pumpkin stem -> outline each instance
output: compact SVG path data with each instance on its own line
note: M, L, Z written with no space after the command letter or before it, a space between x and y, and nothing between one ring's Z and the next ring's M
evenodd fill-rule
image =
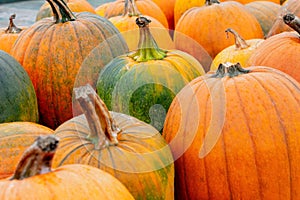
M144 17L139 17L136 19L136 23L139 27L140 35L140 37L138 45L138 50L131 53L128 56L138 62L146 62L150 60L160 60L166 57L166 51L159 48L150 31L149 26L150 20Z
M135 0L125 0L125 3L123 16L130 16L128 17L136 16L140 16L141 14L137 7L135 3Z
M59 141L57 137L53 135L49 135L45 136L39 136L35 141L24 153L21 158L13 175L10 179L11 180L20 180L37 175L44 174L52 171L51 170L52 160L58 145Z
M215 4L220 4L220 1L218 0L206 0L205 3L206 6L209 6Z
M15 33L19 33L23 30L22 29L17 27L14 23L13 20L15 19L16 15L17 14L14 14L10 16L9 21L9 25L7 29L6 28L5 33L11 33L11 34Z
M225 63L223 63L219 64L218 68L215 74L212 75L212 77L218 78L222 78L226 76L229 76L230 78L243 74L249 73L250 71L251 70L247 70L241 67L240 63L232 64L234 63L227 62Z
M69 21L73 21L77 18L75 16L64 1L62 0L46 0L50 5L52 10L55 21L55 23L64 23Z
M287 13L289 14L285 14L283 17L283 20L285 23L286 24L294 30L298 32L300 35L300 21L299 17L298 17L291 13Z
M230 28L226 29L225 31L227 35L227 39L228 38L228 34L229 32L233 34L235 39L235 44L236 50L239 50L244 49L249 47L251 45L248 45L244 39L234 30Z
M74 89L75 98L79 103L86 118L89 125L90 130L90 134L88 137L95 145L96 149L101 149L105 148L109 146L118 144L117 136L122 130L116 125L116 123L111 116L105 104L90 85L88 84Z

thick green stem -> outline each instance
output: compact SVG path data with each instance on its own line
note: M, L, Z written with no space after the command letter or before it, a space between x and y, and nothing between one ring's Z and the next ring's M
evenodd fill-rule
M206 6L209 6L215 4L220 4L220 1L218 0L206 0L205 3Z
M136 20L136 24L139 26L140 36L138 47L138 50L131 53L128 56L138 62L146 62L152 60L160 60L166 57L166 51L159 48L150 31L149 26L150 20L144 17L138 17Z
M244 49L249 47L251 45L248 45L244 39L234 30L230 28L226 29L225 31L227 35L228 38L228 34L229 32L233 34L235 39L235 46L237 50L239 50Z
M116 123L111 116L104 102L100 98L91 86L88 83L86 86L82 86L74 89L75 98L79 103L86 118L89 125L90 131L88 138L90 140L95 144L95 149L101 149L105 148L109 146L118 144L117 135L122 131L116 124Z
M55 23L64 23L70 21L74 21L76 18L65 2L62 0L46 0L50 5L52 10L55 21Z
M294 30L300 34L300 21L299 17L298 17L291 13L287 13L289 14L286 14L283 16L283 20L285 24L286 24Z
M52 160L58 145L59 141L57 137L53 135L49 135L45 136L39 136L35 141L24 153L19 163L18 164L14 174L10 179L11 180L20 180L34 176L47 173L52 171L51 170Z
M217 70L215 74L212 75L212 77L218 78L222 78L226 76L229 76L230 78L243 74L249 73L250 71L251 70L247 70L241 67L240 63L232 64L234 63L227 62L226 63L222 63L219 65Z
M130 17L135 16L137 17L141 15L141 14L137 7L135 3L135 0L125 0L125 3L123 16L128 16Z
M17 14L14 14L10 16L9 21L9 25L7 29L6 28L5 33L11 33L9 34L19 33L23 30L19 28L14 24L13 20L15 19L16 15Z

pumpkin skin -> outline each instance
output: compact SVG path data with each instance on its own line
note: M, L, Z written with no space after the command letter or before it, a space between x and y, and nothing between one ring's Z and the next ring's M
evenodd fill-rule
M23 121L38 122L39 119L37 97L31 79L21 65L9 54L5 52L0 50L0 88L1 86L0 95L0 123L6 122L19 121Z
M257 19L261 26L265 36L267 35L276 20L277 16L277 15L281 7L278 3L276 3L268 1L255 1L245 4L246 9L254 15Z
M12 175L14 172L15 167L19 161L23 153L34 141L38 136L42 135L53 134L54 130L36 123L30 122L12 122L8 123L0 123L0 179L4 179Z
M54 21L50 18L45 18L37 22L23 32L18 39L10 52L21 64L25 68L33 83L37 95L40 117L40 123L54 129L63 122L72 117L72 91L77 72L80 67L82 62L92 49L105 40L119 33L119 31L106 19L95 14L84 12L74 14L75 20L73 14L69 12L69 19L58 19ZM120 49L127 46L119 34L113 44L117 46L108 45L109 47ZM54 2L60 3L62 9L62 4L60 0ZM68 12L67 6L64 11Z
M101 15L99 16L105 17L105 13L108 7L113 5L114 2L106 2L108 3L104 3L95 8L95 10L96 14Z
M259 38L263 38L263 32L256 18L246 10L245 6L237 2L229 1L231 2L212 3L211 5L207 5L190 9L182 16L176 26L174 36L175 47L180 50L187 51L190 49L190 45L184 37L180 37L181 34L187 35L199 43L207 52L213 58L222 50L232 44L234 40L227 39L223 32L229 27L235 30L246 39ZM197 57L193 50L188 52L195 57ZM227 17L222 16L226 14ZM192 29L189 27L195 27Z
M124 114L108 111L105 105L100 99L96 92L89 89L85 89L94 92L90 93L85 93L81 96L89 96L81 101L90 102L94 102L91 107L83 106L84 114L75 117L59 126L55 131L55 135L60 139L61 146L57 151L53 162L53 166L58 166L75 163L93 166L108 172L122 182L136 199L174 199L174 169L172 156L169 148L160 134L155 128L130 116ZM93 133L93 127L101 127L104 123L106 123L102 133L98 128ZM97 117L93 117L90 113L97 113ZM111 121L111 126L107 125L107 119ZM100 136L104 136L105 140L101 140ZM88 88L85 86L81 86L80 88ZM109 130L112 130L114 134L111 134Z
M175 190L177 199L273 199L298 199L300 194L298 190L300 182L300 168L299 164L300 156L299 134L300 128L300 85L288 75L278 70L270 68L253 66L244 70L251 70L247 73L232 73L227 70L228 75L209 74L195 79L182 89L172 103L167 116L163 135L169 143L175 160ZM171 144L175 136L187 139ZM186 151L178 152L178 149L186 149Z
M47 136L39 136L36 140L24 153L13 175L8 179L4 179L0 180L0 198L4 200L38 199L51 199L55 200L64 199L95 199L116 200L118 199L133 200L133 198L124 185L111 175L91 166L83 165L66 165L53 170L51 169L51 165L54 154L57 147L58 140L51 135Z
M73 13L74 12L89 12L95 14L96 14L96 12L92 5L87 1L85 0L64 0L64 1ZM45 2L41 7L38 12L36 16L36 21L40 20L44 18L53 16L52 11L52 10L49 3L47 2Z
M175 29L174 22L174 7L176 0L163 1L159 0L151 0L156 3L164 13L167 19L169 28L170 30L174 30Z

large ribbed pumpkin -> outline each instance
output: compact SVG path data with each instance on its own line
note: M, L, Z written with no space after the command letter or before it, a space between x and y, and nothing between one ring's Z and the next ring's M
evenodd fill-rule
M170 30L174 30L175 26L174 25L174 7L176 0L170 0L166 1L158 0L151 0L156 3L164 13L167 19L169 27Z
M139 46L136 51L132 51L125 55L119 56L114 59L103 68L99 76L97 84L97 92L104 101L110 110L131 115L143 121L152 125L160 131L162 129L166 113L170 104L174 97L180 90L183 86L196 77L204 74L204 70L199 62L189 54L178 50L164 50L159 48L152 36L149 29L149 20L143 17L139 17L136 21L139 26L140 32L140 37Z
M58 136L61 144L57 151L53 162L53 166L58 166L75 163L90 165L101 169L111 174L120 180L129 190L136 200L147 199L166 199L170 200L174 199L174 168L172 156L169 148L159 132L153 127L133 117L119 113L108 111L106 106L90 85L75 88L75 98L79 103L84 114L71 119L59 126L55 131L56 136Z
M103 171L93 167L85 165L67 165L55 169L51 169L52 165L52 161L59 142L58 138L52 135L37 137L33 144L29 147L24 152L19 162L16 166L13 175L9 178L0 180L0 200L18 200L29 199L60 200L64 199L81 200L85 199L94 200L132 200L134 199L125 186L113 176Z
M51 134L55 131L49 128L36 123L30 122L12 122L8 123L0 123L0 179L6 178L13 174L15 168L21 157L23 153L34 141L38 136L43 135Z
M72 12L88 12L96 14L96 12L92 5L86 0L62 0L65 2ZM45 2L40 8L36 16L36 21L40 20L44 18L53 16L53 13L49 3Z
M39 118L38 111L37 97L31 80L30 78L22 66L10 55L4 51L0 50L0 111L0 123L4 122L19 121L23 121L38 122Z
M256 65L256 66L260 65L275 68L284 72L291 76L299 82L300 82L300 28L299 30L300 24L300 19L296 16L292 14L288 14L283 16L283 20L287 23L294 27L297 32L283 32L272 36L266 39L252 54L247 62L247 66Z
M206 0L206 5L189 9L179 20L175 28L174 39L176 48L183 51L189 51L189 53L195 57L198 55L188 50L191 48L189 43L179 34L183 34L192 38L198 42L209 54L213 58L223 49L231 45L234 41L234 39L227 39L224 31L229 27L235 30L246 39L259 38L263 38L263 33L259 23L253 15L246 10L245 6L237 2L232 1L228 2L221 2L213 0Z
M44 125L54 128L63 122L72 117L72 92L73 86L77 72L80 67L82 62L92 49L105 40L119 33L119 31L106 19L95 14L85 12L73 14L62 0L47 0L53 6L55 15L54 20L51 18L45 18L37 22L23 32L18 39L13 47L11 54L18 60L28 73L34 85L38 100L40 118L40 122ZM123 53L123 49L127 46L119 34L120 37L116 37L114 43L107 45L120 51L119 55Z
M175 195L178 200L205 199L231 199L235 200L242 199L270 199L274 200L291 199L300 199L300 175L300 131L300 84L286 74L278 70L260 66L242 69L239 64L228 64L221 64L216 72L197 78L181 90L172 103L167 116L163 135L169 143L175 160Z

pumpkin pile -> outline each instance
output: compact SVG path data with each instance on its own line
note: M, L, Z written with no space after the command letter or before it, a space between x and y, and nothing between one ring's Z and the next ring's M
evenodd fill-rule
M37 12L36 21L26 28L13 21L19 13L8 15L8 26L0 28L0 199L52 199L56 200L73 199L141 200L264 199L300 199L300 67L300 29L299 0L231 0L195 0L191 1L177 0L104 0L102 4L87 0L46 0Z

